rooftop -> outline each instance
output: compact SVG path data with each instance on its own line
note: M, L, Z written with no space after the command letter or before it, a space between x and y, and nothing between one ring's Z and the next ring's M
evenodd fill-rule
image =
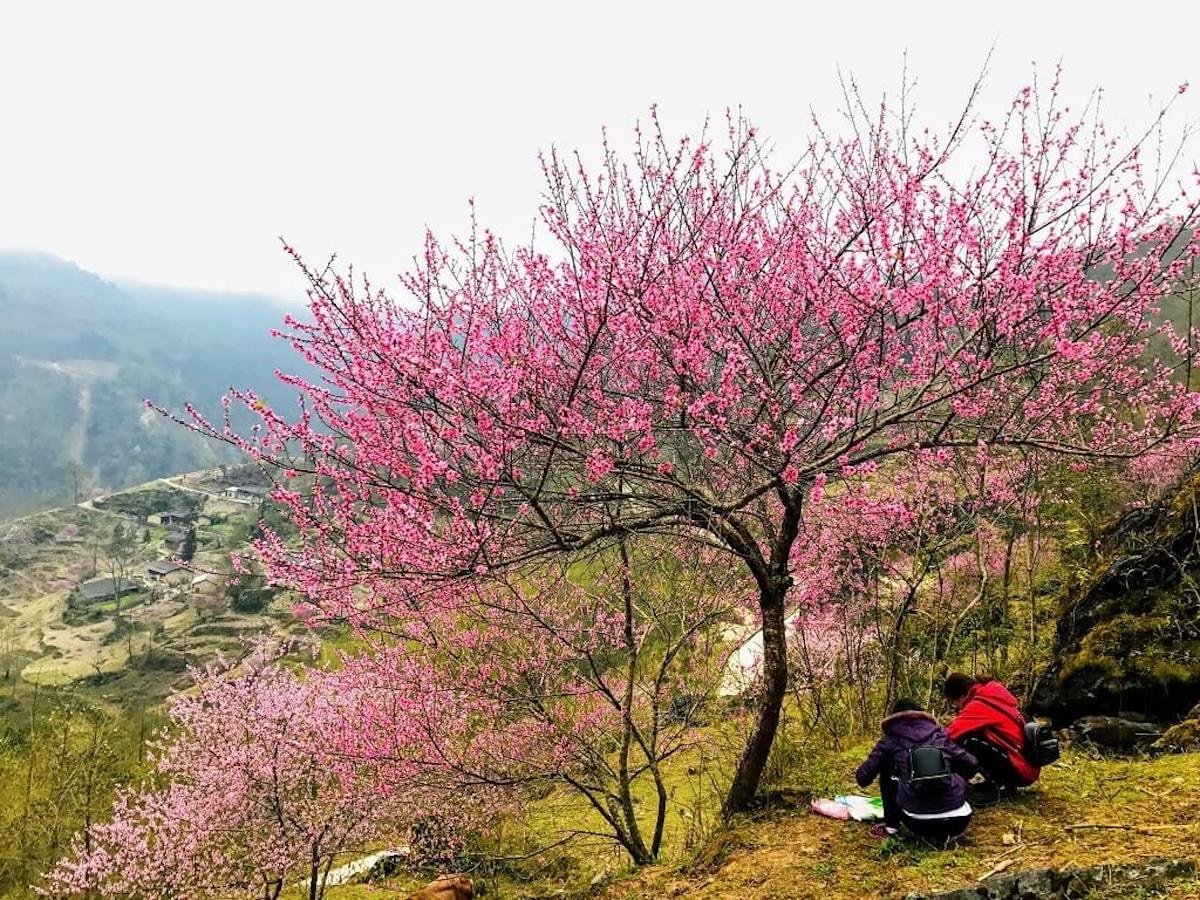
M226 492L237 492L261 496L267 494L269 490L269 486L257 485L227 485L222 489Z
M113 597L114 593L114 579L110 577L97 579L79 584L76 589L80 596L85 600L91 602ZM123 595L139 589L140 585L131 580L123 578L119 580L119 593Z

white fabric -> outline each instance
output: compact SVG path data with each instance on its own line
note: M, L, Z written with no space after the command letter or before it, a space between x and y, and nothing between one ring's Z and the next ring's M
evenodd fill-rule
M956 818L972 814L973 811L968 802L964 801L961 806L953 810L937 813L927 813L923 814L910 812L905 809L904 813L906 816L915 820L930 820Z

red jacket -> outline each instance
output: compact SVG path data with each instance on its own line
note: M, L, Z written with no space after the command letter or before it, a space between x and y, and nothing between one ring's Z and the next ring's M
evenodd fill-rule
M1020 712L1017 700L1000 682L994 680L972 686L968 692L966 704L946 729L950 738L957 741L968 735L979 736L1005 751L1017 774L1027 783L1032 784L1039 777L1040 769L1029 762L1024 753L1024 718Z

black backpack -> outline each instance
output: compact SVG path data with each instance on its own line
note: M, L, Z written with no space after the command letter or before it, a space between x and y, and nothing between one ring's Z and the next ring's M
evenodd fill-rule
M1050 764L1058 760L1060 756L1059 742L1050 726L1034 721L1028 721L1024 727L1024 737L1025 741L1024 754L1031 763L1039 768Z
M931 794L946 790L950 787L952 780L951 770L945 754L941 749L927 744L911 748L908 754L908 782L912 789L919 794Z

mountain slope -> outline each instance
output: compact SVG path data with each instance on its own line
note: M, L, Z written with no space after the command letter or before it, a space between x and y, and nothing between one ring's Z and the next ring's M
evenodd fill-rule
M282 307L266 298L249 294L215 294L156 287L113 284L68 262L43 254L0 251L0 518L74 500L77 479L82 490L110 490L233 458L227 448L210 444L143 409L144 397L175 408L190 400L209 415L218 413L220 395L232 384L271 394L275 368L296 369L297 357L285 343L267 334L282 321Z

